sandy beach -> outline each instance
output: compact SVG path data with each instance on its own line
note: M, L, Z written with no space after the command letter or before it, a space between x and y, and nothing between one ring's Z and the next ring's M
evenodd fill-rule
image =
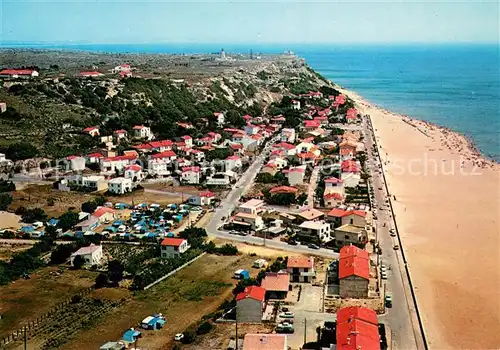
M430 349L500 349L500 238L500 165L482 157L465 137L449 130L432 124L389 112L367 102L354 92L343 91L356 101L360 114L370 114L379 148L390 193L397 198L393 203L396 218L417 296L418 305L423 318L424 326Z

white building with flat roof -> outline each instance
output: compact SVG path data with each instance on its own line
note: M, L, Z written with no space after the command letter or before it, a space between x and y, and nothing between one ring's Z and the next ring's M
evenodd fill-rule
M319 238L321 242L325 243L331 241L333 238L331 234L331 228L330 224L322 221L305 221L299 226L300 230L299 235L307 238L312 239Z
M86 266L99 265L103 262L103 251L101 245L96 245L92 244L89 246L81 248L75 252L71 254L70 259L71 264L73 267L73 262L76 256L81 256L84 260Z
M264 207L265 203L263 200L256 199L252 199L242 204L238 207L238 212L242 213L253 214L251 215L256 215L263 211L264 211Z
M108 181L108 190L110 193L117 194L123 194L129 192L131 192L133 187L132 179L128 178L120 177L112 179Z

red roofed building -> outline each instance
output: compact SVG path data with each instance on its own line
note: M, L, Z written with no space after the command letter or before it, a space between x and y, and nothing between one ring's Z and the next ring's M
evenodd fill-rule
M96 209L92 215L92 216L97 218L101 224L102 223L114 220L116 217L116 211L108 207L99 206Z
M298 190L297 188L289 186L275 186L277 187L273 187L270 191L271 194L297 194Z
M185 144L186 147L192 147L193 145L193 141L192 137L188 135L185 135L181 137L181 138Z
M33 69L5 69L0 71L0 77L20 78L21 77L25 78L26 77L36 77L39 75L38 71L37 71Z
M351 108L347 110L346 117L348 123L353 123L357 121L358 117L358 112L355 108Z
M170 175L170 168L173 161L177 159L177 154L170 150L151 155L148 161L148 170L150 174L154 175L163 176Z
M133 165L129 165L124 168L124 177L127 178L131 179L133 182L137 182L142 180L143 178L142 168L140 165L136 164L131 164Z
M378 327L378 322L376 314L374 310L363 307L347 307L337 310L337 326L336 330L337 348L339 350L356 350L360 349L375 350L380 350L380 337Z
M314 257L296 256L292 256L288 257L287 264L287 270L291 277L291 282L299 282L310 283L316 275L314 268Z
M128 134L126 130L122 129L112 132L118 141L123 138L126 138Z
M304 120L304 129L309 131L314 130L320 127L321 123L319 120Z
M136 155L121 155L123 156L118 156L103 158L100 161L100 167L102 172L108 172L113 173L117 171L121 171L127 166L136 163L137 157Z
M344 173L353 173L357 174L360 173L361 169L360 165L356 162L352 160L344 160L341 164L341 172Z
M327 208L333 208L341 204L342 204L344 198L342 194L335 192L325 192L323 197L324 201L324 206Z
M98 163L101 161L99 160L105 157L100 153L91 153L87 155L86 156L86 162L89 163L93 164Z
M95 71L83 71L85 72L81 72L78 74L82 77L98 77L103 76L103 74L99 72Z
M214 193L210 191L203 191L198 194L193 196L188 199L188 203L193 205L204 206L209 206L213 204L215 199L215 193Z
M370 263L369 254L361 249L354 246L344 246L340 251L340 255L338 271L338 275L340 283L340 296L343 298L368 298L368 289L370 274Z
M188 250L190 246L187 240L182 238L164 238L161 243L161 258L173 258L177 257L181 254Z
M94 137L99 135L99 128L96 126L90 126L92 127L88 127L84 129L83 128L83 132L88 134Z
M182 169L181 176L181 180L183 183L192 184L199 184L200 182L200 173L201 171L199 166L192 166L188 167L183 167Z
M266 290L266 299L285 299L289 290L290 286L290 275L286 272L282 272L274 273L268 272L264 278L261 282L261 287Z
M247 323L260 323L263 317L263 313L265 309L265 298L266 290L259 286L251 286L245 288L244 292L237 294L236 299L237 306L236 313L236 318L238 322Z

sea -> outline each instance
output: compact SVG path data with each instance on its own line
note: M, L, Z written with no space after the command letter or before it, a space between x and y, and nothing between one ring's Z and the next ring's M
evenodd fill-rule
M307 63L318 72L335 83L358 93L368 101L386 109L440 125L466 135L485 156L500 163L500 46L496 44L440 44L425 45L421 44L407 45L350 45L250 44L246 45L200 44L74 44L70 45L56 44L45 45L20 43L7 47L30 47L35 48L80 50L96 52L127 53L187 53L218 53L223 47L228 56L232 53L251 53L255 57L261 54L277 54L289 50L306 59Z

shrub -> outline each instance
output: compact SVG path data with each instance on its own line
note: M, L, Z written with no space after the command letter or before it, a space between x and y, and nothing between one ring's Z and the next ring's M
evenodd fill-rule
M199 326L196 332L197 335L207 334L208 333L213 329L213 325L210 322L206 321Z
M190 344L194 342L196 338L196 334L195 332L191 330L188 330L184 332L184 336L181 341L184 344Z

